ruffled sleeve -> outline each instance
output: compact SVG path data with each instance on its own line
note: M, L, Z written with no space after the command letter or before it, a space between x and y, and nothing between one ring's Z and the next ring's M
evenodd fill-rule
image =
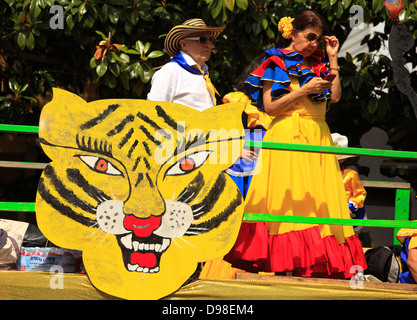
M417 245L417 229L415 229L401 228L396 235L396 238L401 242L399 243L404 244L406 240L410 238L413 240L413 244L415 244L409 249L416 247Z
M291 85L290 75L298 77L299 81L300 87L316 76L324 77L330 72L328 64L324 59L324 52L319 48L311 57L311 62L313 70L308 69L302 65L304 59L302 55L293 51L273 48L265 51L265 57L263 63L256 69L255 69L245 81L245 87L253 102L260 110L264 110L263 99L263 81L272 81L271 97L278 98L290 92L289 86ZM310 98L315 102L319 103L325 101L330 98L330 91L327 90L322 93L310 95Z
M242 92L232 92L225 95L222 100L222 103L239 102L245 102L245 107L244 112L247 116L247 123L245 124L246 128L253 129L261 127L266 130L267 130L272 120L274 118L261 111L253 105L252 106L251 101L247 95Z

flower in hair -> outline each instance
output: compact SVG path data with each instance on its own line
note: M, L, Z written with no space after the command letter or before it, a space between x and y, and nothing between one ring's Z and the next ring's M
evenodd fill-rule
M292 22L294 19L295 18L288 17L285 17L281 18L278 24L278 29L282 34L283 38L288 39L292 36L291 35L293 28Z

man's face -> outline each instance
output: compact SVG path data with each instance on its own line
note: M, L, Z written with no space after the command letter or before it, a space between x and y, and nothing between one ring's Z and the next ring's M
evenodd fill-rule
M180 41L181 49L183 51L189 55L201 66L210 59L211 53L212 47L213 49L213 45L209 40L204 44L200 44L198 40L190 40L186 38L209 37L210 37L210 32L204 32L202 33L196 33L188 36Z

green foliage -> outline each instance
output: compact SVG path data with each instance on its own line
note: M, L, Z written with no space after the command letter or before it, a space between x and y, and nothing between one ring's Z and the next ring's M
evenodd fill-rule
M43 99L56 85L82 95L89 88L93 88L95 98L146 98L153 72L169 60L163 48L164 37L172 27L190 18L201 17L209 25L227 24L226 30L219 38L209 63L212 80L222 95L235 89L235 80L249 62L268 48L277 45L277 23L282 16L293 16L306 7L314 9L327 19L328 29L343 43L351 30L349 23L352 16L349 11L352 6L359 5L364 8L364 23L375 24L386 21L386 32L364 40L370 53L340 58L343 96L338 105L340 109L353 111L352 123L376 125L388 128L400 122L399 114L407 118L412 112L407 98L400 94L392 80L392 70L389 58L374 53L388 37L391 24L382 0L279 0L119 0L5 0L0 3L0 64L2 68L0 83L2 91L0 98L0 121L11 123L36 122ZM405 1L404 14L401 18L407 25L412 35L417 38L417 6L415 1ZM51 28L50 21L55 15L48 10L58 4L64 11L64 29ZM415 68L417 61L416 50L411 50L404 58Z

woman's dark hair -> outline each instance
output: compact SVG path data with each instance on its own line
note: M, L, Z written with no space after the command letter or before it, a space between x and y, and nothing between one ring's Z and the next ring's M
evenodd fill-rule
M246 90L244 86L244 82L248 77L252 71L259 67L263 60L264 56L263 54L254 58L245 68L241 74L237 77L236 82L235 80L237 90L245 93L246 95Z
M320 27L324 32L327 28L327 26L325 21L317 12L310 10L304 10L297 15L292 23L295 30L299 31L303 31L305 28L310 27Z
M316 12L312 10L304 10L298 14L294 19L292 23L293 26L296 31L302 31L308 27L318 27L322 29L323 33L327 30L327 26L326 22L321 15ZM283 43L281 47L287 47L291 43L291 39L284 39L281 34L279 41Z

